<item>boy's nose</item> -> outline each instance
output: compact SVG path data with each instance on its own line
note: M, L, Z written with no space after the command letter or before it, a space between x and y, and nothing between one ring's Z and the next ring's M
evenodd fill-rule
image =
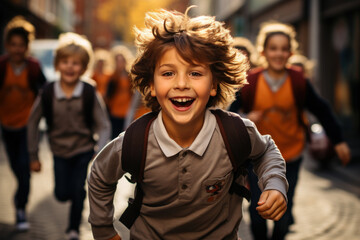
M188 88L188 79L186 75L184 74L179 74L176 80L176 88L183 89Z

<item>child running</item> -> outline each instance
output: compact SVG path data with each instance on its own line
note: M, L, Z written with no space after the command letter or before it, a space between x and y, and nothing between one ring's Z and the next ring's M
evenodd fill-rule
M147 13L145 20L146 29L140 30L135 27L136 41L140 51L131 71L133 84L145 97L147 106L158 114L148 130L147 155L141 187L144 195L140 213L130 229L130 239L238 239L237 234L239 224L242 218L242 197L228 192L234 177L233 169L215 116L209 108L225 107L233 100L237 89L246 83L246 74L248 67L247 58L234 48L230 31L212 17L205 16L190 18L187 14L188 9L185 14L174 11L163 10ZM88 179L90 208L89 220L95 239L122 239L113 226L114 209L113 202L117 182L125 173L121 161L122 153L128 150L123 148L124 132L108 144L97 156L93 163ZM270 136L261 136L251 121L243 119L251 144L250 157L260 180L259 185L263 192L258 202L258 213L267 219L279 220L286 209L286 199L287 181L285 177L285 162ZM235 181L244 185L244 176L239 176Z
M305 79L303 73L287 66L289 58L297 50L298 44L295 38L296 33L292 26L278 22L267 22L262 25L257 38L257 49L262 55L262 62L264 67L258 68L250 72L247 79L250 84L241 89L240 95L230 108L234 111L242 110L257 126L261 134L270 134L274 139L286 162L286 176L289 183L288 198L288 209L280 221L275 222L271 239L281 240L285 238L290 226L294 221L292 214L293 200L306 141L306 131L304 119L304 109L308 110L318 118L335 147L336 152L345 166L350 160L351 156L349 147L343 138L340 126L327 103L318 95L309 81ZM261 189L257 184L260 177L256 175L249 169L249 180L252 197L250 206L251 228L255 240L264 240L268 239L267 223L257 211L257 200L261 193Z
M29 119L28 128L29 150L31 162L30 166L32 171L41 171L41 166L38 155L38 145L39 133L38 124L42 116L46 117L50 147L54 157L55 195L58 200L63 202L68 200L72 201L68 226L66 230L68 239L74 240L79 239L79 228L82 216L83 204L86 194L84 187L87 174L88 164L98 150L105 146L110 137L110 124L103 101L101 96L96 94L96 89L91 85L79 79L85 73L92 54L91 42L81 36L74 33L65 33L59 37L59 46L56 50L54 64L56 69L60 74L60 80L51 83L44 87L42 94L36 100ZM95 132L98 136L98 141L94 139Z
M28 56L29 45L35 36L35 29L33 25L22 17L19 16L12 19L5 28L4 34L6 54L0 57L0 126L5 147L7 153L11 168L16 178L18 185L14 198L14 204L16 208L16 228L19 230L28 230L30 226L27 220L26 209L30 187L29 155L27 149L27 131L26 126L33 103L40 88L45 84L46 80L40 66L38 60Z

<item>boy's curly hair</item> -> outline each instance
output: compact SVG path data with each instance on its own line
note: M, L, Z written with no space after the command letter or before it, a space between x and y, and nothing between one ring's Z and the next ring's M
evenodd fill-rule
M215 17L205 16L190 18L187 14L192 7L189 7L184 14L176 11L169 11L162 9L157 12L150 12L145 15L145 28L141 30L135 27L135 42L138 48L138 56L131 69L131 74L134 87L138 89L143 95L146 106L150 108L154 111L160 110L160 106L155 97L152 97L150 93L150 85L153 81L155 67L158 61L165 51L174 46L182 58L187 62L192 64L197 63L209 65L215 82L217 86L217 95L214 97L210 97L207 107L225 107L234 100L235 92L246 83L246 75L249 65L246 57L233 47L233 39L230 34L229 30L225 28L223 23L215 20Z

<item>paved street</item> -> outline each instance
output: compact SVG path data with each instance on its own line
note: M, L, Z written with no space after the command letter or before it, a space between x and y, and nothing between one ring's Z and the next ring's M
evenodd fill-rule
M320 240L337 239L358 240L360 235L360 188L360 162L358 161L345 168L337 166L331 170L317 170L316 165L307 159L304 163L300 175L299 183L296 194L294 211L295 221L287 238L289 240L311 239ZM69 205L57 202L53 195L53 170L52 159L48 149L47 141L42 141L40 155L43 166L42 173L32 174L31 185L31 192L27 211L31 227L30 231L23 233L17 233L14 227L15 213L12 200L16 185L14 176L10 170L2 142L0 142L0 240L60 240L65 239L64 232L66 228ZM116 215L118 216L126 204L127 198L132 192L131 186L125 181L121 180L118 187L123 193L116 196ZM81 228L81 240L87 240L92 239L89 223L87 223L88 205L86 201ZM248 227L249 217L247 211L247 203L245 203L244 213L244 220L240 227L240 236L242 240L252 240ZM128 240L128 232L116 221L116 228L120 231L123 238Z

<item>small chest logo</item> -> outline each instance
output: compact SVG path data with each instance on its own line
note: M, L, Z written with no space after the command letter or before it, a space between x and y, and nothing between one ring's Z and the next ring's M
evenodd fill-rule
M225 184L225 180L221 180L212 185L206 186L206 191L208 194L207 202L213 202L219 198L221 196L223 188Z

